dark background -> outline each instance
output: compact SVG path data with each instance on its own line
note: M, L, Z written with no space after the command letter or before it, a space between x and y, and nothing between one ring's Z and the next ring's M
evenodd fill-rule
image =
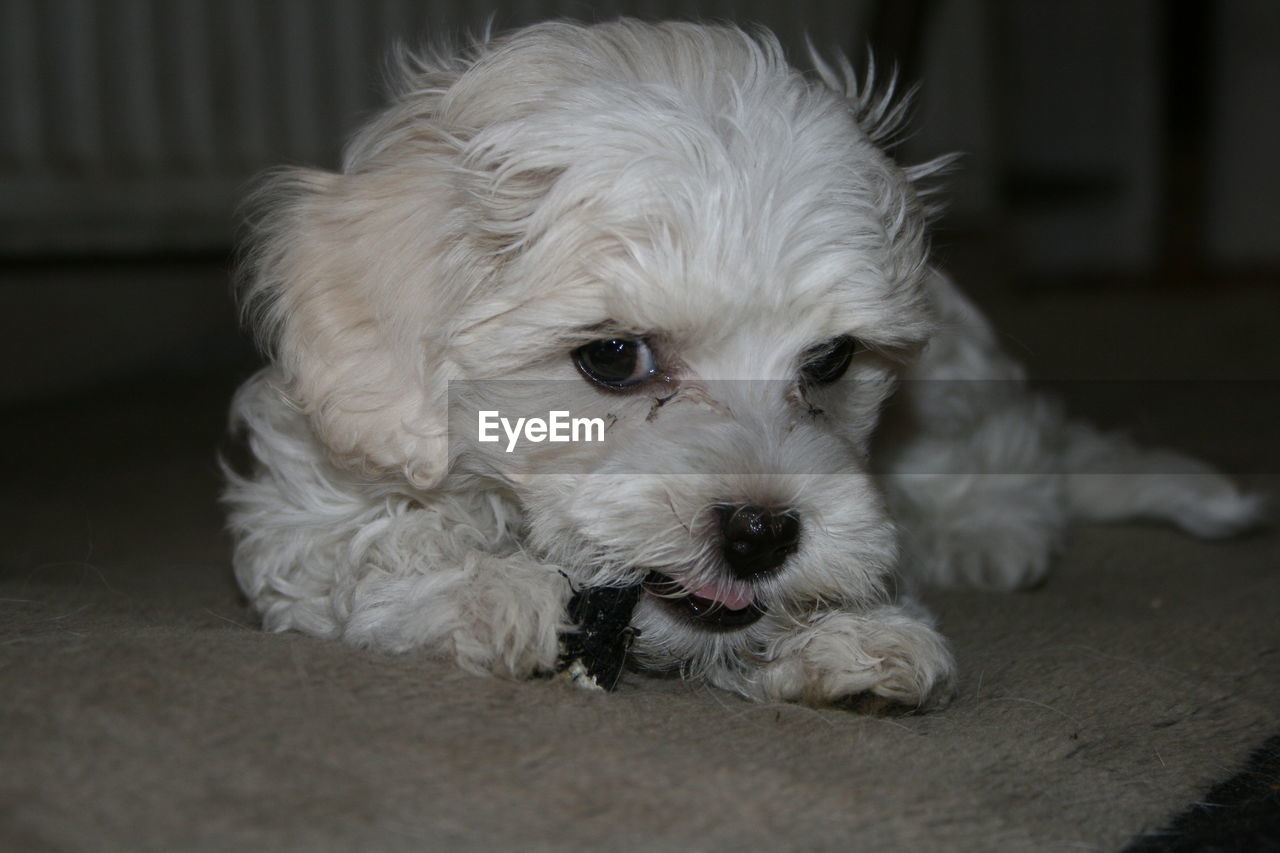
M253 174L281 162L335 167L343 137L379 104L385 47L397 40L420 44L478 30L491 15L498 30L548 17L695 17L764 23L780 33L797 62L804 65L804 33L824 50L842 49L861 65L871 48L884 70L896 63L906 81L922 83L911 134L894 153L908 163L957 149L967 154L952 184L952 207L936 233L939 256L997 317L1025 358L1055 374L1270 379L1274 357L1222 358L1224 347L1266 351L1270 328L1257 317L1276 313L1280 239L1280 3L1264 0L1207 2L950 0L808 2L636 0L632 2L443 2L396 0L0 0L0 314L5 320L0 410L26 409L156 376L186 381L245 370L254 356L237 328L227 289L236 206ZM1158 323L1156 306L1172 306L1177 338L1167 350L1098 351L1108 335L1122 341L1134 323ZM1059 359L1036 346L1039 336L1096 319L1083 359ZM1053 302L1064 293L1101 294L1102 303Z

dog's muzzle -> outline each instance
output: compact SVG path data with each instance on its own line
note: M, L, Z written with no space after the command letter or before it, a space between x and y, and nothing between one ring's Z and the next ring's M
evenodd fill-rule
M799 545L801 526L798 516L790 509L772 509L749 504L719 504L714 507L722 540L721 554L733 578L690 589L668 576L655 571L649 574L644 585L668 610L705 629L723 631L739 629L754 623L764 615L765 608L756 597L754 583L775 574Z

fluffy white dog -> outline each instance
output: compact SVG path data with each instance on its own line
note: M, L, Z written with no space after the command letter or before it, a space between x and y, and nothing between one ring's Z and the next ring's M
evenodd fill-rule
M925 709L951 696L955 667L946 642L898 577L1012 589L1041 579L1070 519L1164 518L1206 537L1230 533L1255 519L1258 503L1203 465L1170 453L1142 450L1060 417L1053 406L1030 392L976 310L927 262L925 182L943 162L902 169L878 147L897 128L903 111L840 63L810 78L788 66L775 39L726 27L620 22L590 26L551 22L483 42L464 53L406 59L391 105L355 136L339 174L297 168L279 173L262 190L245 274L243 304L274 362L239 390L232 416L247 435L256 470L228 478L237 578L270 631L293 629L394 653L422 648L474 671L522 677L555 670L565 638L575 636L570 599L588 589L632 590L620 618L635 666L678 671L755 699L832 703L869 695ZM554 441L556 411L599 427L592 440ZM877 426L882 405L894 394L892 425Z

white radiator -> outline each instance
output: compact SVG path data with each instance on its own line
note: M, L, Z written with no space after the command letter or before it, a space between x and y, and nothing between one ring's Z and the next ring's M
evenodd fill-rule
M821 45L861 47L864 18L872 3L828 0L798 4L745 0L644 0L598 3L529 0L494 3L409 0L0 0L0 254L43 254L67 251L105 252L224 248L230 239L235 204L251 175L273 164L292 162L333 166L343 138L355 122L378 104L383 54L395 38L411 42L477 29L491 13L500 29L548 17L607 18L624 13L651 17L700 17L765 23L795 46L808 30Z

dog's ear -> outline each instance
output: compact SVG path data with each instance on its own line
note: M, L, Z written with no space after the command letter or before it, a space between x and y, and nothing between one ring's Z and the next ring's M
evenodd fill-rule
M416 487L427 488L441 480L447 468L447 385L451 368L445 352L449 335L440 325L450 313L434 277L432 222L422 204L410 204L415 190L399 182L404 177L343 174L290 168L270 176L250 201L247 250L240 265L241 304L250 325L279 368L280 391L304 413L336 462L371 478L400 471Z

